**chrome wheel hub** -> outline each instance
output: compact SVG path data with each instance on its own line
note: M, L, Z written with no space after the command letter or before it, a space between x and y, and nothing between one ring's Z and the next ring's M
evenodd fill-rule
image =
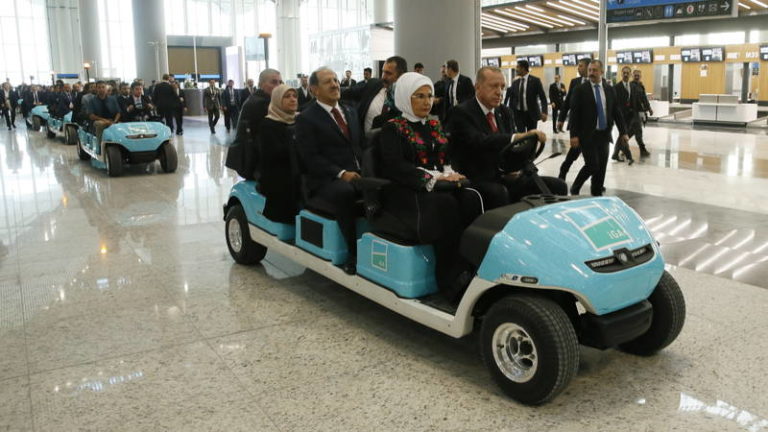
M510 380L519 383L524 383L530 380L536 374L538 363L538 355L536 347L533 340L525 329L514 323L504 323L496 328L492 341L493 345L492 347L494 359L499 370Z
M239 223L236 218L231 218L228 223L228 238L231 249L237 253L241 251L243 244L242 235L242 231Z

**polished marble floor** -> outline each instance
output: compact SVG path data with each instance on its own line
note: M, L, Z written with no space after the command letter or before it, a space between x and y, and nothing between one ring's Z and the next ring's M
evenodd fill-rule
M185 135L174 139L181 160L177 174L162 174L157 164L131 167L125 176L116 179L79 161L74 149L23 128L0 135L0 431L346 431L495 430L768 431L768 337L768 135L729 129L696 129L649 124L645 137L654 156L634 165L610 163L607 179L608 193L621 196L640 213L661 243L671 271L682 286L688 305L687 323L677 342L651 359L582 347L579 373L565 393L548 405L532 409L515 403L498 392L481 364L473 337L454 340L402 318L277 255L269 255L263 265L250 268L233 264L224 241L221 206L235 178L224 166L227 138L222 126L211 136L203 122L188 121ZM555 174L561 158L542 163L543 173ZM552 140L555 150L565 142L565 134Z

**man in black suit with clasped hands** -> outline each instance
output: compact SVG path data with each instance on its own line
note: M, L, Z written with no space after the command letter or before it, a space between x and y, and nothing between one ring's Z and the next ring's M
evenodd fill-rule
M357 216L356 203L361 194L353 182L360 178L361 145L363 134L354 108L339 104L340 96L340 85L336 73L329 68L323 67L310 74L309 85L316 99L308 105L296 119L297 148L309 191L309 200L306 206L331 213L335 216L340 229L345 239L349 253L347 261L342 267L347 274L356 274L356 239L355 220Z
M620 140L627 141L626 126L617 99L614 89L603 79L604 67L601 60L592 60L588 67L588 81L577 87L571 99L570 142L572 148L581 148L584 159L585 165L579 172L571 188L571 195L578 195L581 187L588 177L592 176L591 193L594 197L602 195L609 149L609 144L612 140L611 132L615 123L620 133Z
M523 132L537 129L537 121L547 121L547 100L541 80L529 74L529 63L526 59L517 61L516 71L518 78L514 81L507 91L504 104L513 110L515 124L518 132Z

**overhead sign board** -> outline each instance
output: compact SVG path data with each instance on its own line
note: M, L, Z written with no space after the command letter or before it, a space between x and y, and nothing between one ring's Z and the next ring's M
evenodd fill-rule
M737 16L738 8L734 0L608 0L607 11L607 23L626 23L644 21L673 20L696 18L707 18Z

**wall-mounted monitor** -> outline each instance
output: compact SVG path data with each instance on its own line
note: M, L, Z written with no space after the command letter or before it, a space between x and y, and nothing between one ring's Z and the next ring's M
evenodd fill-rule
M572 66L577 64L576 55L574 54L563 54L562 59L563 65L568 66Z
M621 51L616 53L616 57L618 65L619 64L628 64L632 63L632 53L631 51L627 51L621 52Z
M527 58L530 67L542 67L543 65L543 56L539 55L535 55L537 56L528 56Z
M768 45L761 45L759 49L759 56L761 60L768 61Z
M701 48L701 57L702 61L707 62L719 62L723 61L725 57L724 52L724 47L708 47L704 48Z
M215 80L219 80L221 79L221 75L217 74L200 74L199 76L199 80L211 80L211 79Z
M653 63L653 50L640 50L638 51L633 51L632 54L633 59L633 63L638 64L648 64Z
M487 66L500 67L501 65L501 58L499 57L491 57L489 58L482 58L481 61L481 66Z
M593 59L593 57L592 53L579 53L577 54L576 55L576 59L577 61L582 59L584 58Z
M698 48L682 48L681 51L681 60L684 62L701 62L701 50Z
M56 78L59 79L77 79L79 78L79 74L61 73L57 74L56 73Z

